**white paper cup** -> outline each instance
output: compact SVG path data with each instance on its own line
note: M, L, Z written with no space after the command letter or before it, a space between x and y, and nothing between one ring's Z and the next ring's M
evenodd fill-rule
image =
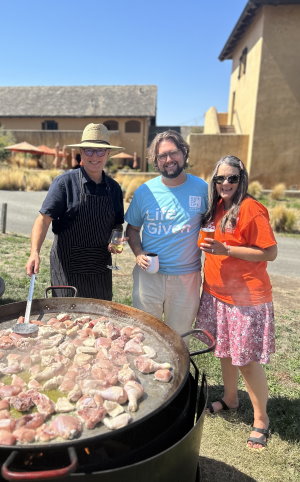
M147 269L146 270L147 273L153 274L158 272L159 270L159 259L157 254L155 253L147 253L147 257L149 262L149 265Z

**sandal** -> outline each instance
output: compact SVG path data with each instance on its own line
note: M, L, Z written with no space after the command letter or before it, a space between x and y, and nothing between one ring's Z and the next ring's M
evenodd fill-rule
M252 431L255 431L262 434L261 436L257 437L249 437L247 440L247 444L248 448L253 449L261 450L265 448L266 448L268 440L271 434L269 426L267 429L258 428L253 426L252 427ZM249 445L248 442L250 442L253 444L258 444L262 446L260 447L254 447Z
M211 402L207 404L207 410L208 410L210 414L216 414L224 410L225 411L233 410L237 410L237 406L236 408L231 408L225 403L223 399L219 399L212 403L218 402L221 404L222 408L219 410L214 410L213 406Z

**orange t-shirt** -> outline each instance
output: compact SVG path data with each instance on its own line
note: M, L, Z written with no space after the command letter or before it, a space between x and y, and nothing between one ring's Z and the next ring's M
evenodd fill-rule
M272 288L267 271L267 262L252 262L226 256L214 255L206 253L204 267L204 282L203 289L217 298L226 303L233 304L239 306L250 306L272 301ZM222 201L219 203L214 221L216 228L215 235L215 239L230 246L255 246L263 249L277 244L270 224L268 211L262 204L251 198L247 198L242 201L237 221L236 227L232 229L227 227L225 232L220 231L220 222L224 214Z

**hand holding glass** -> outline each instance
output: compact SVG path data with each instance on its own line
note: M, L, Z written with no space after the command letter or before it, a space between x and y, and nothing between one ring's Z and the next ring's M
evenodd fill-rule
M202 227L199 233L197 244L199 248L201 243L205 243L205 238L214 238L215 230L215 226L211 225L204 227Z
M117 264L117 254L122 252L123 250L124 241L123 234L123 230L115 229L112 232L109 242L111 244L114 249L114 261L113 265L107 265L108 268L113 270L117 270L121 269Z

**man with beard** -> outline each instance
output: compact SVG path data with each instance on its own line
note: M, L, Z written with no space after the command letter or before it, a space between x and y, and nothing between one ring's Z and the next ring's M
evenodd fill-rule
M189 146L178 132L169 130L156 135L149 148L149 160L161 175L146 182L136 190L125 217L128 224L127 230L128 242L136 258L136 264L133 270L133 306L151 314L162 320L172 328L181 334L191 329L199 304L201 277L201 253L197 245L197 239L203 215L207 208L207 183L201 179L185 172L189 153ZM147 253L157 253L159 260L159 271L153 275L148 272L149 260ZM141 240L140 231L143 227Z

